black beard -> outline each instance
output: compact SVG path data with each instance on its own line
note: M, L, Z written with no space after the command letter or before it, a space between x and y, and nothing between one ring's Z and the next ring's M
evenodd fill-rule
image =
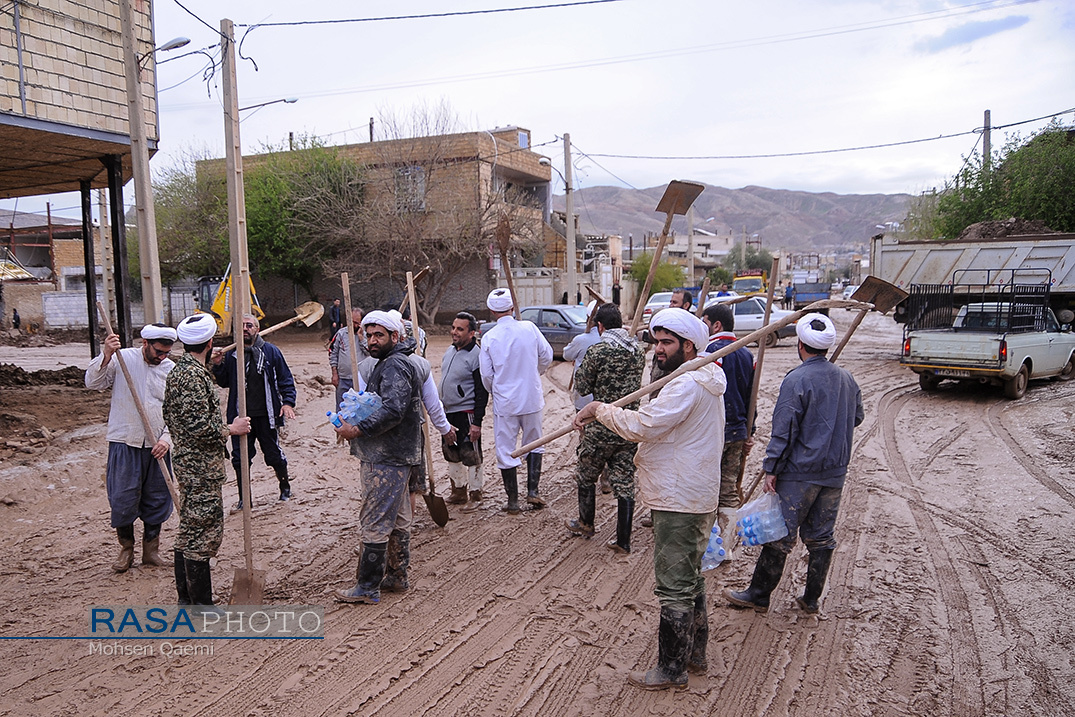
M682 344L677 352L662 359L658 356L657 366L663 371L670 373L676 370L685 363L685 357Z

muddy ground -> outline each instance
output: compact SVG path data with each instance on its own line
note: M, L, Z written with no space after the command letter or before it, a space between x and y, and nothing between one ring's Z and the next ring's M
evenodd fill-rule
M86 634L89 605L170 603L175 597L171 569L136 566L124 575L109 570L117 550L103 485L108 396L65 385L4 385L0 390L0 638L0 652L1 715L509 715L1075 715L1075 478L1071 467L1075 382L1033 382L1024 400L1010 403L997 389L948 385L928 395L896 361L900 332L890 318L869 316L840 359L862 385L867 419L858 430L837 533L839 543L819 616L806 616L793 605L804 584L805 562L801 547L792 555L768 615L731 610L718 597L723 587L746 585L756 552L707 576L711 632L708 676L691 676L687 692L645 693L625 683L626 672L655 662L658 607L653 592L651 532L636 526L633 554L620 557L603 548L615 529L612 496L600 496L596 539L569 538L562 522L577 513L573 474L575 438L563 438L547 448L543 489L550 507L511 518L499 511L504 494L492 462L491 429L486 429L485 507L437 529L420 503L412 546L411 591L369 607L334 604L331 591L354 582L358 498L355 461L335 441L323 418L332 401L322 337L296 332L277 338L299 384L298 419L284 439L296 496L291 503L276 503L272 472L255 459L253 540L256 566L267 570L269 603L324 605L324 641L225 641L214 643L213 654L182 657L91 655L90 642L44 639ZM0 361L33 370L87 365L85 345L48 346L0 346ZM226 602L243 550L241 515L230 515L213 575L218 598ZM788 340L766 353L758 430L764 442L779 378L797 362ZM547 431L570 420L569 365L558 361L545 377ZM164 527L163 545L169 548L177 526L175 516ZM448 344L443 335L432 338L434 364ZM850 325L850 312L833 311L840 329ZM438 491L446 493L446 479L438 456ZM755 451L746 473L755 475L761 457ZM234 482L228 482L225 501L235 502Z

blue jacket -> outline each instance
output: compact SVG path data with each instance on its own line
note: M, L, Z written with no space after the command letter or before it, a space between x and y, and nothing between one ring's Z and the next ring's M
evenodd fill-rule
M831 363L823 356L812 356L788 373L781 385L773 416L771 437L763 464L766 473L776 475L779 480L803 481L829 487L842 487L850 458L854 428L863 422L864 414L860 389L849 372Z
M263 388L266 397L265 406L271 407L269 418L271 428L281 426L285 422L280 412L283 405L296 406L296 390L292 374L280 351L275 345L264 342L261 348L265 358ZM225 354L221 364L211 367L217 384L228 389L227 422L232 422L238 415L236 360L236 350L231 350ZM247 382L247 392L254 391L255 387ZM245 350L244 355L249 356L249 350Z
M753 382L755 361L751 352L744 347L737 350L719 360L718 364L723 368L727 379L727 385L724 395L726 413L725 434L725 442L745 441L753 431L748 431L747 422L747 410ZM707 348L707 353L712 353L734 342L737 338L730 331L716 335Z

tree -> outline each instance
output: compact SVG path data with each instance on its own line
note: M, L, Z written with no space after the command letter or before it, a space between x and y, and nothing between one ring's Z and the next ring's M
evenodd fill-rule
M658 265L651 286L650 291L655 293L672 289L683 286L685 279L684 267L662 260ZM638 284L640 291L648 275L653 258L653 253L645 252L635 258L630 269L630 275Z
M223 272L229 257L226 192L221 177L195 171L197 162L209 159L207 151L186 150L178 163L160 172L154 180L154 198L162 282L167 285L178 279L192 276L217 275Z
M767 249L758 249L753 246L747 245L745 253L745 262L743 259L742 244L737 244L722 261L722 266L734 275L749 270L761 270L767 272L772 268L773 255Z
M734 275L730 270L724 267L719 266L709 270L708 275L712 287L719 287L724 284L731 285Z
M1070 191L1075 182L1075 128L1065 127L1056 119L1025 140L1016 135L1009 138L1002 149L991 157L989 164L978 152L965 159L964 166L940 193L924 193L911 207L907 223L911 223L913 213L919 226L914 227L915 234L924 238L954 238L970 225L978 222L1016 218L1041 221L1056 231L1075 231L1075 195ZM935 199L935 218L930 214Z

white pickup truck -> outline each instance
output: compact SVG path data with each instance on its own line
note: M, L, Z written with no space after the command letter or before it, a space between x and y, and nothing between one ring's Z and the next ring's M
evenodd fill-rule
M943 380L973 381L1002 386L1007 398L1020 399L1025 393L1029 379L1056 377L1067 381L1075 376L1075 333L1071 332L1069 311L1060 312L1067 323L1061 326L1052 310L1045 306L1024 306L1007 302L980 302L961 306L949 328L917 328L906 333L900 363L918 374L921 389L934 392Z

